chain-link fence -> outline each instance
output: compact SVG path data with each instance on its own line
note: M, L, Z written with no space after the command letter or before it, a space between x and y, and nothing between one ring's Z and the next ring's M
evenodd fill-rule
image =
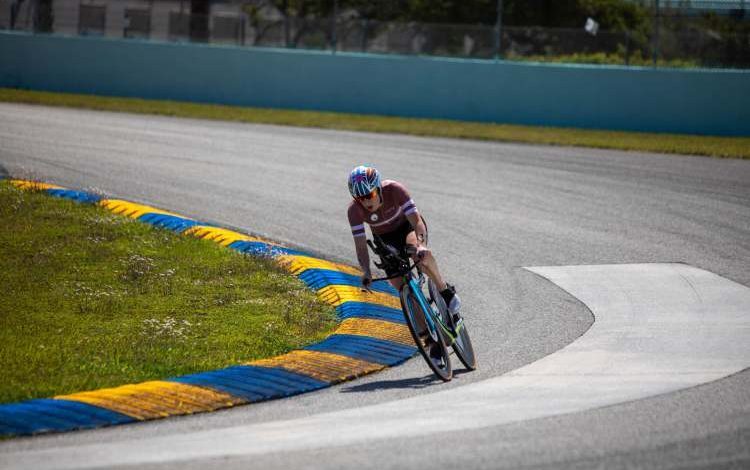
M0 28L48 33L175 41L193 41L259 47L277 47L354 52L429 55L484 59L526 60L583 63L693 67L727 67L750 68L750 3L725 1L688 2L692 8L686 8L684 1L654 3L650 28L638 31L605 31L592 27L572 29L529 27L381 22L357 18L333 19L282 17L272 20L246 15L238 3L213 4L210 15L190 15L189 2L176 0L123 0L112 2L88 0L0 0Z

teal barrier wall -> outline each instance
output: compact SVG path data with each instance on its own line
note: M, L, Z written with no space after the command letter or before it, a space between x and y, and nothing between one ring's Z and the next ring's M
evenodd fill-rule
M421 57L358 54L177 44L76 37L63 37L0 32L0 86L56 91L268 107L555 126L721 135L750 135L750 71L688 70L538 64Z

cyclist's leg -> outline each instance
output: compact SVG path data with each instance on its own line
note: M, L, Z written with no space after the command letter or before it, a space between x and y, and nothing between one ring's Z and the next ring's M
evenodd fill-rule
M460 299L456 293L454 287L448 285L444 280L439 270L437 262L431 251L423 257L421 264L422 270L433 282L444 299L449 310L454 315L458 315L460 307ZM413 231L406 236L406 244L416 245L417 239L415 232Z
M421 263L421 269L435 284L438 288L439 291L443 291L447 286L440 273L436 260L432 253L430 251L423 259ZM417 238L415 232L411 231L406 238L406 243L415 246L417 245Z
M400 278L391 278L393 279L389 279L389 283L397 290L395 291L400 291L401 287L403 284L403 280Z
M406 255L405 248L407 241L407 235L411 232L411 226L407 221L399 227L391 232L382 234L374 234L374 237L382 244L390 246L400 253L404 256ZM425 319L418 315L415 319L416 326L419 332L426 334L427 326ZM403 284L403 277L389 279L390 284L400 293ZM390 276L396 273L386 269L386 274ZM415 305L415 311L421 311L420 307Z

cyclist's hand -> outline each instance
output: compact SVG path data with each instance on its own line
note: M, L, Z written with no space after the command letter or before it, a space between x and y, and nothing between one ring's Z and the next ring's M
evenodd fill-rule
M431 253L431 251L429 248L422 246L417 246L415 255L417 260L421 260Z
M363 275L361 278L361 282L364 290L370 291L370 287L372 283L372 277L368 275Z
M418 250L418 246L416 245L410 244L406 244L404 250L405 253L410 257L415 257L417 254Z

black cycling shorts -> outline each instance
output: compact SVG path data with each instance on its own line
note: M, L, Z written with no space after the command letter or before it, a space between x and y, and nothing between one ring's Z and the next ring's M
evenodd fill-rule
M406 250L406 239L409 234L415 230L407 219L406 221L393 231L378 235L373 235L377 238L384 244L392 246L404 257L408 257ZM385 271L387 276L390 276L398 272L387 269ZM428 238L427 232L426 234L425 245ZM423 224L424 222L424 218L422 218Z

